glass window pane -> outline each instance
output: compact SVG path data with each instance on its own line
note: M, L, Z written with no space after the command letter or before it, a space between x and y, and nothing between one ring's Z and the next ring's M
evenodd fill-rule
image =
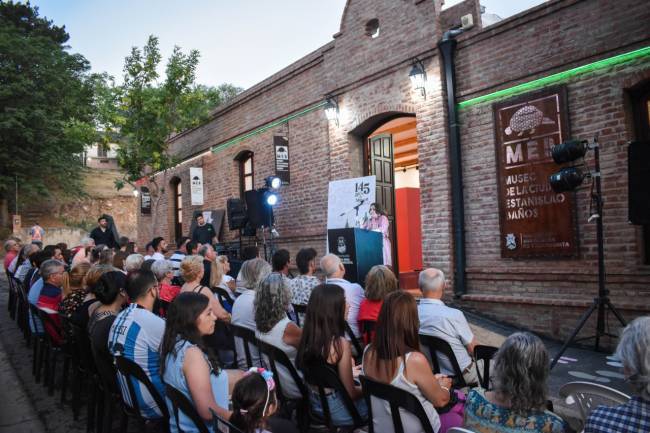
M244 163L244 173L245 175L252 174L252 157L249 157Z
M245 180L244 189L246 191L252 190L253 188L253 181L252 176L246 176L244 180Z
M182 213L179 209L178 216L178 223L182 223Z

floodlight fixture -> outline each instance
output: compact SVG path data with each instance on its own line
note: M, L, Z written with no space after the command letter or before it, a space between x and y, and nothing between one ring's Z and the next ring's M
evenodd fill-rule
M276 205L277 204L279 200L279 196L275 193L270 191L266 191L263 196L265 204L272 207Z
M276 176L270 176L265 179L265 183L268 188L275 190L279 189L282 183L280 178Z
M549 176L549 182L553 190L557 193L565 192L574 190L583 183L583 181L587 175L582 172L578 167L567 167Z
M574 140L569 140L552 147L551 151L552 157L555 163L560 164L571 162L584 157L589 147L588 141L584 140Z

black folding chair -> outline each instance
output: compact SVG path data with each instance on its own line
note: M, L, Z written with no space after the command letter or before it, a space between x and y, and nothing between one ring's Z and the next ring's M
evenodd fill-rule
M306 313L307 307L307 305L301 304L292 304L293 309L295 313L297 326L301 327L301 321L304 321L304 317Z
M169 415L166 404L163 398L153 385L144 371L138 364L122 356L117 356L115 359L115 364L118 371L124 378L126 383L131 405L123 399L126 415L135 418L140 425L141 429L146 429L147 422L155 422L159 421L168 428ZM133 381L133 379L145 385L146 388L154 400L162 414L161 419L153 420L143 417L140 410L138 400Z
M496 347L484 345L476 345L474 349L474 357L476 361L483 359L483 371L477 371L481 387L487 390L491 389L490 388L490 364L491 360L498 350L498 348Z
M5 270L6 275L8 283L9 294L8 301L8 311L11 319L14 320L16 319L17 291L18 289L17 287L12 273L7 270Z
M254 367L253 362L251 350L251 346L256 349L259 354L258 341L255 335L255 331L245 327L231 324L230 327L234 338L240 338L243 344L247 368ZM235 357L237 360L240 354L237 353L237 344L235 344Z
M454 373L451 377L453 386L459 388L463 388L467 386L474 386L478 384L466 384L463 374L451 346L444 340L440 338L423 334L419 334L420 343L429 350L434 373L441 373L439 358L437 357L442 354L448 358L452 366Z
M330 432L345 431L353 431L357 428L367 424L367 420L363 420L356 407L340 379L337 372L330 366L324 363L318 364L311 364L302 369L305 376L305 382L317 388L323 412L324 423L328 428ZM327 396L325 392L326 388L335 390L343 401L346 408L353 420L353 424L349 426L337 426L333 425Z
M210 409L209 409L213 417L212 421L213 429L215 433L244 433L228 421L217 415L215 411L211 407Z
M45 346L43 325L39 316L39 309L34 305L29 303L25 297L27 327L30 327L30 331L32 336L33 352L33 357L32 374L34 375L36 383L39 383L41 379L41 372L43 367L45 352ZM31 333L31 329L35 330Z
M215 286L211 288L212 292L217 295L217 297L222 307L228 311L231 311L234 304L234 299L230 295L228 291L220 287Z
M375 330L377 322L372 320L360 320L359 323L360 329L362 334L363 340L365 344L370 344L374 335Z
M406 391L388 384L381 383L371 379L366 376L361 375L359 378L361 382L365 399L369 410L369 433L375 433L373 418L371 399L374 397L389 403L394 430L395 433L405 433L399 408L404 409L418 418L422 426L422 430L426 433L434 433L434 430L426 413L419 400L412 394Z
M168 400L171 401L174 421L179 432L182 432L179 419L179 412L184 413L192 422L198 430L199 433L210 433L210 432L205 422L201 417L194 406L194 404L180 391L171 385L165 384L165 393Z
M45 365L44 374L44 384L48 389L48 395L53 395L55 384L56 366L59 355L62 353L62 347L60 343L54 339L48 330L60 334L61 330L59 326L52 318L49 313L37 307L34 307L37 315L43 325L43 343L41 349L41 358ZM62 335L58 335L57 340L62 341L63 339Z
M258 340L258 346L264 363L264 357L267 358L270 369L274 374L276 386L276 394L281 403L281 408L285 417L289 417L295 408L301 431L304 431L309 424L309 396L307 387L297 370L284 351L268 343ZM289 373L301 394L301 398L290 398L285 395L283 389L278 368L278 364L284 367Z

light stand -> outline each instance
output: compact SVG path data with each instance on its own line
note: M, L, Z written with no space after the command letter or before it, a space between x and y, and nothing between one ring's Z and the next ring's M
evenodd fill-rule
M550 365L551 370L556 365L562 355L571 344L590 339L595 338L595 350L599 351L600 338L604 336L617 337L605 330L605 311L607 307L624 327L627 324L612 304L609 298L609 291L606 287L606 282L604 254L603 219L603 201L602 197L599 146L597 138L594 138L594 143L589 147L594 150L595 166L595 171L592 175L595 181L596 191L592 196L592 200L596 205L596 214L589 219L596 218L596 226L598 250L598 296L594 299L592 304L587 311L585 311L572 333L559 351L553 359ZM590 317L597 310L597 318L596 335L587 337L575 338L579 333Z

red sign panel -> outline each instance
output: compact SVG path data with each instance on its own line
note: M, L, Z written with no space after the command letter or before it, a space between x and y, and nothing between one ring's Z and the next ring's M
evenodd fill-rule
M548 176L560 169L551 158L551 147L568 139L568 120L566 102L566 88L559 87L513 99L494 105L495 135L498 176L501 256L505 258L558 257L576 256L577 252L577 240L575 222L574 193L554 193L548 181Z

